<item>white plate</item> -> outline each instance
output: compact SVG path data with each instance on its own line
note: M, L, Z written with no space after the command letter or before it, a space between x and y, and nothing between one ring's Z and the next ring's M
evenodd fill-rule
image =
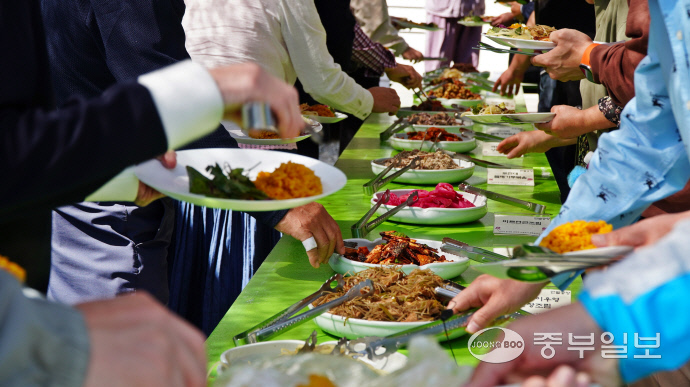
M506 123L511 124L534 123L546 123L552 120L556 113L547 112L542 113L525 113L503 114L466 115L462 118L467 118L477 123L488 124Z
M452 262L440 262L419 266L414 264L396 265L385 265L389 267L399 267L406 275L416 269L429 269L443 279L452 279L463 273L469 267L469 259L455 255L439 251L443 243L437 241L421 239L414 239L418 242L439 250L438 255L443 255ZM370 268L384 266L379 264L372 264L354 261L343 257L338 254L333 254L329 260L329 264L334 271L341 274L348 273L353 274ZM345 241L356 242L358 247L364 246L368 247L370 251L377 245L383 244L385 241L381 238L371 241L366 239L354 238Z
M217 369L220 374L223 370L224 366L226 367L233 363L248 363L260 356L281 356L281 350L294 351L306 343L300 340L277 340L245 345L229 349L220 355L221 363ZM407 361L407 357L397 351L385 358L373 361L363 356L359 360L377 369L390 373L403 367ZM336 341L329 341L321 344L336 344Z
M486 34L481 34L491 40L499 44L510 47L514 48L531 50L535 50L546 51L555 48L555 43L548 41L543 41L522 39L505 37L494 36L490 36Z
M613 258L631 253L635 248L631 246L607 246L609 247L596 248L577 251L566 253L564 255L580 256L584 257L591 256L607 256Z
M322 124L330 124L339 122L347 118L348 116L349 115L343 113L337 112L335 112L335 117L326 117L311 115L304 115L302 116L307 117L313 120Z
M239 143L253 145L278 145L298 142L311 137L311 133L293 138L285 139L258 139L250 137L237 126L224 120L223 124L230 135L232 137ZM320 132L323 128L320 123L317 123L313 126L316 132Z
M474 195L469 193L456 191L460 194L467 200L473 203L477 207L467 208L429 208L405 207L387 220L405 223L427 225L441 225L467 223L481 219L487 212L487 198L479 195ZM395 206L385 204L380 206L376 213L380 215L395 207ZM409 189L403 189L401 190L390 190L399 197L413 191ZM371 205L373 206L385 192L377 192L372 196Z
M347 319L344 317L328 313L324 313L314 319L315 323L323 330L333 335L350 339L365 337L369 336L384 337L404 331L408 329L419 327L430 323L430 321L422 322L385 322L364 320L351 318ZM466 333L464 329L455 329L449 333L449 338L453 339L463 335ZM443 341L448 340L444 334L437 336L438 341Z
M420 149L428 152L432 147L434 143L430 141L424 141L424 145L422 147L422 140L411 140L407 139L407 133L398 133L393 136L390 139L391 146L395 149L400 150L411 150ZM476 148L476 139L462 135L461 137L464 141L438 141L435 148L461 153L469 152L475 148Z
M394 179L394 182L416 184L437 184L442 182L453 183L464 181L473 175L475 167L474 163L463 160L454 159L452 160L462 168L456 169L434 170L423 170L411 169ZM372 171L377 175L383 171L386 167L377 163L387 160L387 158L372 160ZM392 168L391 174L401 169L399 168Z
M177 166L173 169L165 169L158 160L152 160L135 166L135 173L140 180L155 189L175 199L206 207L246 211L270 211L293 208L309 203L335 193L345 185L347 178L341 171L334 167L313 158L283 152L262 150L238 149L197 149L177 152ZM202 173L207 174L206 167L217 163L222 166L227 164L234 168L254 169L248 172L248 177L253 181L260 171L271 172L288 161L301 164L311 169L321 180L324 192L320 195L301 198L282 200L245 200L216 198L189 193L189 180L185 166L190 166Z

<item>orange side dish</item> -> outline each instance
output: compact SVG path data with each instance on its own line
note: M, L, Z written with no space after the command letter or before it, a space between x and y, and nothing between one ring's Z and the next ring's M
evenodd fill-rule
M314 174L312 170L305 166L297 163L287 162L289 163L283 163L274 171L270 173L266 172L260 172L254 182L257 188L264 192L273 199L279 200L296 198L312 196L321 194L323 190L320 178Z
M578 220L573 222L560 225L555 228L541 241L540 246L546 247L560 254L569 252L597 248L591 242L591 235L607 233L612 231L612 225L608 224L602 220L595 222L587 222L582 220Z
M299 106L303 114L308 115L314 115L324 117L335 117L334 112L326 105L319 104L311 106L305 103Z

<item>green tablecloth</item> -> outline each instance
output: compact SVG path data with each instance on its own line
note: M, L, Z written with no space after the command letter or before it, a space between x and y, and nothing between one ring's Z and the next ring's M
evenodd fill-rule
M215 367L223 351L234 347L232 337L314 292L333 272L327 264L315 269L309 265L302 243L290 237L283 237L207 340L207 349L210 369ZM350 226L362 217L370 207L370 198L363 194L362 185L374 176L370 164L373 159L390 156L397 152L391 148L380 144L379 133L393 122L393 118L375 113L367 120L335 165L347 175L348 183L341 191L320 201L339 224L344 238L350 238ZM414 238L439 240L447 236L484 248L509 247L534 241L536 237L493 234L493 214L497 212L522 212L517 208L489 200L487 215L478 221L467 224L450 226L422 226L385 222L369 235L369 239L376 239L379 231L398 230ZM534 187L486 185L486 169L478 167L468 182L477 187L546 205L548 214L555 215L560 210L559 194L555 179L536 179ZM334 339L322 331L311 321L284 333L274 339L306 339L313 330L318 330L320 342ZM502 157L479 157L491 161L527 167L549 167L544 154L530 154L521 159L507 160ZM477 360L467 351L467 335L450 342L459 364L476 364ZM480 274L471 268L455 280L466 285ZM517 111L525 111L523 99L519 95L516 99ZM406 188L410 185L389 184L386 188ZM570 288L575 291L579 289L580 281L576 280ZM481 146L473 152L481 155Z

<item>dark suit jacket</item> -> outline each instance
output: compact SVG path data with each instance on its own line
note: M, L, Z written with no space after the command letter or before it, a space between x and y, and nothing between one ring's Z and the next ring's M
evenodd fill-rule
M125 167L163 153L167 147L165 133L150 94L146 88L134 82L119 84L108 89L102 96L88 101L82 98L73 98L57 111L50 111L52 91L49 76L44 34L38 0L0 0L0 52L4 53L0 61L0 177L0 255L5 255L25 266L29 273L27 282L30 286L34 279L31 274L34 267L46 267L49 257L50 209L62 205L80 201Z

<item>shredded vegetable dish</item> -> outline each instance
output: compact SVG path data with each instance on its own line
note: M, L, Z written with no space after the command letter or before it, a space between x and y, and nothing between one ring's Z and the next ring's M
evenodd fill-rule
M391 158L385 160L380 163L385 166L393 165L394 168L403 168L411 163L416 157L420 160L414 169L421 170L436 170L459 169L460 167L449 155L438 149L435 153L431 153L415 149L411 151L404 151Z
M420 140L436 142L443 141L463 141L462 138L455 134L447 132L444 128L432 127L425 131L415 131L407 133L407 139L412 140Z
M434 288L443 285L444 280L430 271L417 269L406 276L399 270L392 268L378 267L365 270L345 279L345 286L341 292L328 294L318 299L315 304L320 305L341 296L358 283L370 278L374 284L375 295L364 298L356 298L330 310L330 313L344 317L376 321L401 322L430 321L435 320L445 308L444 304L435 296Z
M497 105L490 105L476 106L472 108L469 112L462 113L461 116L474 115L479 115L502 114L514 114L517 112L513 109L507 109L504 103L502 102Z
M395 206L399 205L406 201L413 192L417 192L418 196L418 200L409 207L432 208L471 208L476 206L463 197L459 192L455 191L452 185L448 183L439 183L432 192L424 190L413 190L406 194L399 197L391 191L389 201L383 204Z
M385 242L376 246L370 252L367 246L362 246L355 249L346 247L346 251L343 257L355 261L373 264L400 265L411 264L422 266L430 263L439 262L448 262L444 255L439 255L438 250L427 245L418 242L401 233L394 231L387 231L379 233Z

